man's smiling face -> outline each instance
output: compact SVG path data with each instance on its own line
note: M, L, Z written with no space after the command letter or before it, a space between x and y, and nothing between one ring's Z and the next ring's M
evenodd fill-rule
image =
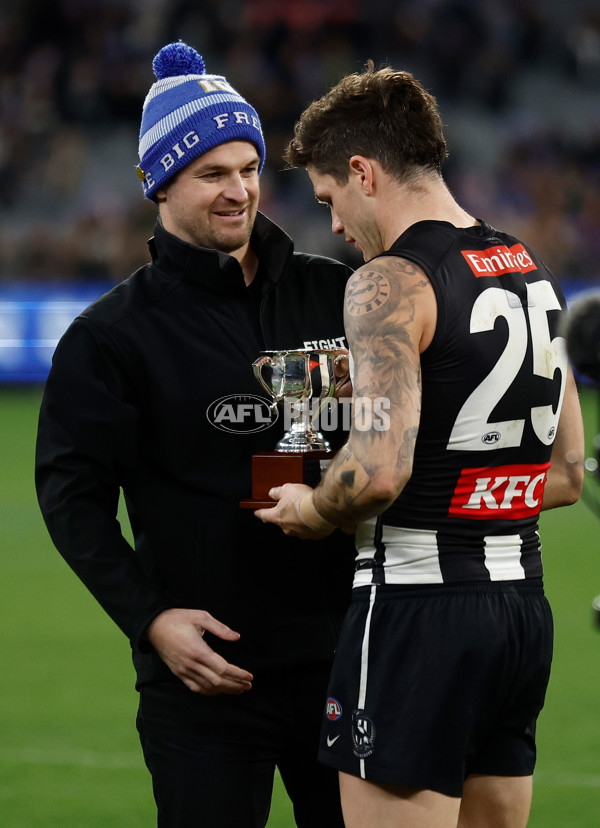
M203 247L241 256L247 248L257 212L260 192L258 172L260 161L257 151L253 144L245 141L232 141L213 148L186 166L162 189L157 192L161 218L166 230L184 241Z

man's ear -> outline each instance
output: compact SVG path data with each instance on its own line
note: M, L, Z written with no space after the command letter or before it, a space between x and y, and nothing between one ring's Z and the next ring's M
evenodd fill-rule
M355 155L350 158L349 162L350 176L354 176L358 179L361 188L365 195L369 196L373 193L374 179L374 167L372 161L364 156L359 155Z
M166 189L162 188L158 190L157 190L155 194L156 202L159 203L165 202L167 199L167 194Z

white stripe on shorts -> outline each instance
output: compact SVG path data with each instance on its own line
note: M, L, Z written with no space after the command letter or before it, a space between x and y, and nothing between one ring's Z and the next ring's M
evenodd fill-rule
M366 699L367 684L369 657L369 645L371 617L376 595L377 588L376 585L372 585L370 593L369 608L366 619L361 651L361 670L359 688L358 709L363 711ZM360 758L360 772L361 778L365 778L364 758Z

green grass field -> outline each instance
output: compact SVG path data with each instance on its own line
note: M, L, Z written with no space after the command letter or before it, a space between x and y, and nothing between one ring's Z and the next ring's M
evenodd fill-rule
M48 539L39 514L33 488L33 453L40 389L0 389L0 610L2 621L0 642L0 825L4 828L150 828L156 823L149 778L142 761L134 723L137 702L127 642L62 561ZM555 613L556 643L554 667L547 702L538 727L539 757L530 828L598 828L600 820L600 631L592 623L591 599L600 591L600 520L583 504L541 516L547 590ZM293 828L288 799L278 781L268 828ZM588 437L594 437L597 421L597 395L588 391L584 396Z

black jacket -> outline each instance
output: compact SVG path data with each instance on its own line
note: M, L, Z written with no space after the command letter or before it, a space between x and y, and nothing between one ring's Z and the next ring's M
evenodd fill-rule
M203 608L242 634L234 645L212 638L211 645L234 663L251 670L331 657L351 586L354 553L353 540L340 532L315 543L285 537L279 528L263 525L252 513L239 507L239 501L251 494L251 454L272 449L283 431L281 419L264 431L233 433L217 429L206 416L212 402L228 395L263 395L250 367L261 350L305 347L307 343L343 342L343 291L350 270L333 260L296 253L288 236L259 212L251 243L260 260L259 273L251 291L245 286L240 265L232 256L181 242L158 225L150 246L153 260L91 305L71 324L56 348L41 407L36 458L36 483L41 510L54 543L65 559L132 643L139 684L162 677L169 671L142 636L149 622L166 607ZM124 539L116 517L120 487L125 495L136 549Z

